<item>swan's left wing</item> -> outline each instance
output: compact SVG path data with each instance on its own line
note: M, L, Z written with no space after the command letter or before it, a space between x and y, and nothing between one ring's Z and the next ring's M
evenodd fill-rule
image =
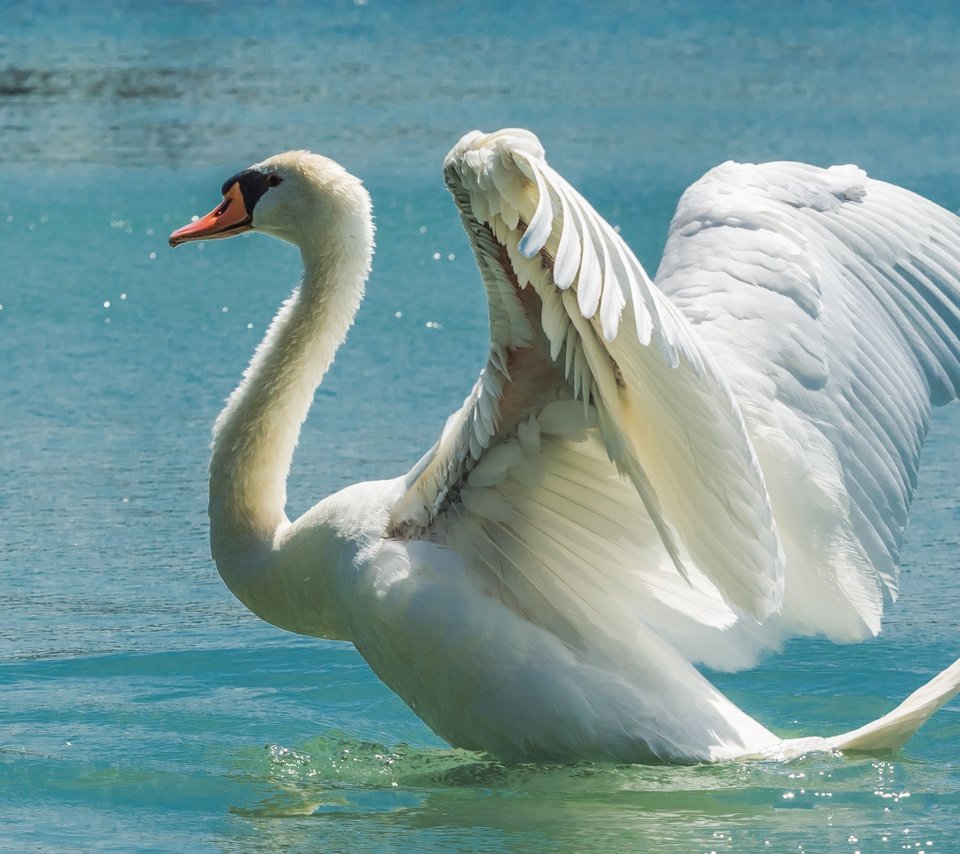
M743 612L761 619L779 607L782 591L782 553L764 481L740 412L714 360L678 311L657 291L623 240L545 160L542 148L529 132L508 130L486 135L475 132L464 137L446 159L444 174L473 245L490 303L491 359L463 408L452 416L437 446L410 475L406 494L393 511L392 531L401 536L424 536L449 542L467 534L470 524L450 527L455 516L496 521L499 532L469 546L488 566L510 564L535 588L546 575L582 574L592 550L606 553L591 583L613 589L627 576L663 590L665 563L675 581L667 585L680 613L714 626ZM517 557L506 545L515 540L528 558ZM573 501L576 511L564 511L559 504ZM629 548L632 530L640 541Z

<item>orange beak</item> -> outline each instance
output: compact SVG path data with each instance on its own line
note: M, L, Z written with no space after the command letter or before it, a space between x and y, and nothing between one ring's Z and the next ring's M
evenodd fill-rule
M235 182L227 191L221 204L207 215L176 230L169 236L169 243L171 247L194 240L227 238L252 228L252 217L247 211L239 184Z

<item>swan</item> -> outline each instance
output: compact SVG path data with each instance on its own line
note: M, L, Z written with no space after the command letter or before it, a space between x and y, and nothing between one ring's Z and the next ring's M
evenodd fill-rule
M352 642L377 675L447 743L510 761L694 762L797 755L811 750L894 750L960 688L960 659L881 719L842 735L781 740L719 692L694 665L742 669L792 635L822 634L846 643L878 634L884 606L896 596L899 552L932 405L946 404L960 389L960 220L933 203L846 165L826 169L790 162L719 165L690 187L679 200L657 276L651 280L621 237L547 161L541 143L527 130L464 135L445 159L442 172L472 245L489 304L490 353L475 385L431 449L405 475L347 486L291 522L285 514L285 484L302 422L361 302L375 244L370 201L362 182L329 158L299 150L273 156L227 179L219 207L172 233L170 245L258 230L300 248L303 279L280 310L214 426L209 479L210 543L225 585L258 617L291 632Z

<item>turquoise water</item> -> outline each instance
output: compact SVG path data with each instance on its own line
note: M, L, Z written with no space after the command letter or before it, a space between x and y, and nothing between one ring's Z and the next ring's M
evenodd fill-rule
M306 146L334 156L367 181L378 213L378 255L359 321L316 399L290 482L291 515L354 480L398 474L419 457L471 385L485 351L486 313L472 258L438 174L443 155L465 130L523 124L539 133L552 160L622 231L652 270L679 192L710 166L726 158L853 162L955 209L960 208L960 13L952 3L811 3L790 12L775 3L551 4L257 3L0 3L0 474L0 849L14 851L361 851L365 850L952 851L960 845L960 705L947 707L897 756L883 760L812 757L790 763L681 768L609 767L513 768L447 748L369 672L350 646L284 634L249 615L223 587L207 555L205 465L210 425L278 304L299 274L291 249L257 236L169 251L168 231L216 204L222 179L274 150ZM804 639L747 673L715 675L720 688L781 735L837 732L876 717L959 654L960 406L936 413L904 555L903 592L879 639L850 648Z

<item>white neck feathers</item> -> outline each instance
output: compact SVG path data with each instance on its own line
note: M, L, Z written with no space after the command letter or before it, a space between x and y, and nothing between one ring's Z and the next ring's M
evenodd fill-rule
M276 315L243 377L215 424L210 474L211 545L218 564L272 543L277 531L286 525L286 481L301 427L309 410L314 394L348 331L361 301L373 251L373 231L369 198L358 181L350 194L339 188L317 228L304 227L297 237L304 265L304 279Z

